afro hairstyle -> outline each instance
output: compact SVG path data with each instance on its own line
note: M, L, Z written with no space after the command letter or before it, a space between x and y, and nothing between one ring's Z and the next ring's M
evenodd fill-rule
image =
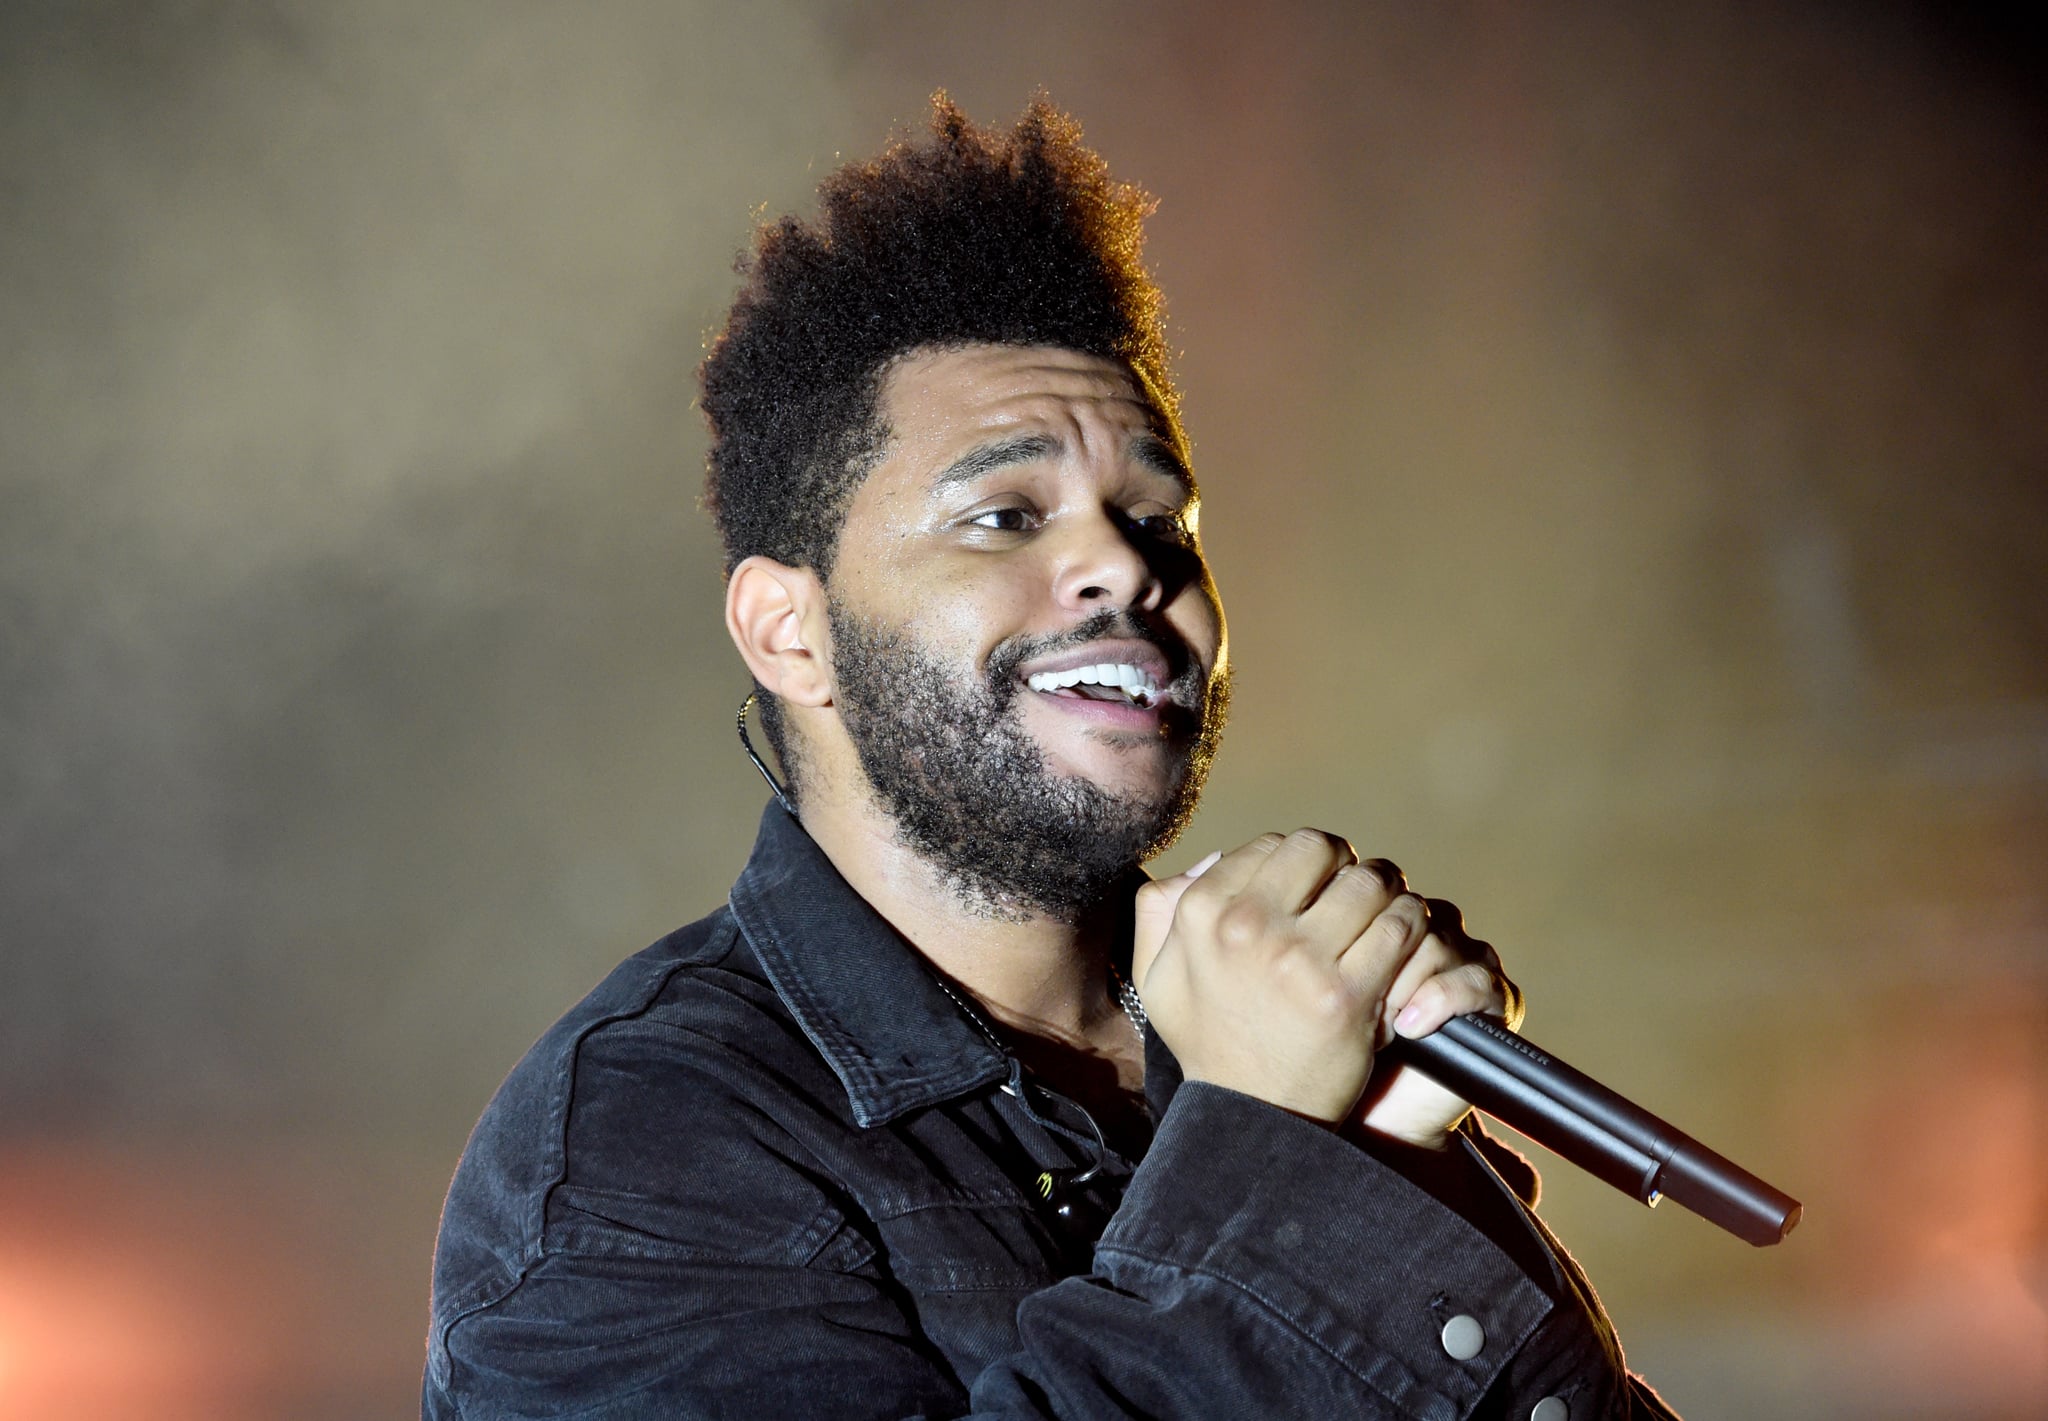
M829 578L849 500L884 449L881 388L890 363L909 352L981 343L1058 346L1126 364L1178 438L1178 398L1168 371L1161 295L1141 264L1142 226L1153 201L1138 189L1111 181L1103 158L1082 144L1079 125L1040 94L1009 132L979 129L943 91L934 95L929 139L896 141L875 160L845 165L822 181L816 220L787 216L763 224L738 263L742 286L698 373L710 438L705 500L723 541L726 572L755 554ZM794 780L778 703L760 696L763 728Z

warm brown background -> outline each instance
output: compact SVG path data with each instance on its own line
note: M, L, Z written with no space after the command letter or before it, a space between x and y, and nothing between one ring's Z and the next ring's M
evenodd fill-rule
M2048 885L2048 416L2043 416L2048 150L2038 32L1904 3L1442 5L190 3L7 5L0 44L0 1415L27 1421L402 1417L414 1407L434 1213L468 1123L522 1047L618 958L723 897L762 796L729 731L743 678L720 633L690 376L754 211L794 208L838 157L866 154L943 84L983 119L1008 119L1042 83L1126 175L1162 196L1150 252L1167 288L1240 676L1239 713L1202 818L1169 867L1268 827L1333 826L1465 906L1531 993L1530 1034L1808 1200L1809 1222L1781 1249L1755 1252L1672 1208L1654 1214L1552 1162L1547 1212L1598 1278L1637 1363L1693 1418L2023 1417L2048 1408Z

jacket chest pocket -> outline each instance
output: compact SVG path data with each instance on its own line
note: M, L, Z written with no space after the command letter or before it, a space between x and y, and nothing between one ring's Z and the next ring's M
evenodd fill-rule
M1019 1199L1001 1201L936 1203L912 1209L879 1222L883 1243L882 1267L901 1285L914 1294L1030 1291L1045 1287L1074 1270L1071 1250L1049 1224Z
M881 1223L884 1248L877 1262L903 1291L905 1305L914 1313L918 1328L936 1345L965 1389L989 1363L1018 1349L1016 1314L1022 1300L1076 1270L1067 1266L1071 1254L1051 1228L1025 1203L1013 1200L1000 1203L948 1203L913 1209Z

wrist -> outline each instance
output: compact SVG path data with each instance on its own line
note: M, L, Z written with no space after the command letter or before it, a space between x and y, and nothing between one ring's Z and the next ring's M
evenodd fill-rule
M1190 1082L1200 1081L1257 1100L1303 1120L1334 1130L1341 1130L1354 1113L1357 1098L1340 1099L1325 1087L1277 1085L1272 1081L1248 1079L1244 1073L1205 1070L1199 1066L1190 1067L1183 1062L1183 1079Z

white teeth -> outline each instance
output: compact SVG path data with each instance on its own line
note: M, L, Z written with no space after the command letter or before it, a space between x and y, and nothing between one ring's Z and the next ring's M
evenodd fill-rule
M1158 687L1148 672L1138 666L1122 663L1102 663L1063 671L1037 673L1028 678L1027 685L1035 691L1049 692L1081 685L1098 685L1118 688L1137 705L1146 706L1155 703L1158 697Z

